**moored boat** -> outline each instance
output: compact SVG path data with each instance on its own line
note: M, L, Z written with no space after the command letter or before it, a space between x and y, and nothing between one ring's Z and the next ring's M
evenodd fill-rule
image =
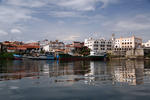
M22 55L14 54L13 55L14 59L17 60L22 60Z
M73 60L71 61L82 60L105 60L103 59L107 56L105 55L97 55L83 56L74 56L67 54L58 54L57 56L57 60L62 60L69 61Z
M26 57L29 59L38 60L54 60L56 58L52 55L41 55L37 56L30 56Z

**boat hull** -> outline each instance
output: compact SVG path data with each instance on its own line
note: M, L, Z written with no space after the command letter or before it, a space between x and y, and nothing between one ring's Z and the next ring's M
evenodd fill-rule
M22 55L18 55L14 54L13 57L14 55L14 60L22 60Z
M28 58L28 59L37 60L54 60L54 57L50 57L44 56L40 57L42 56L36 57L31 57L33 56L29 57Z
M66 54L58 54L60 55L56 58L59 60L68 61L73 61L86 60L104 60L105 56L73 56Z

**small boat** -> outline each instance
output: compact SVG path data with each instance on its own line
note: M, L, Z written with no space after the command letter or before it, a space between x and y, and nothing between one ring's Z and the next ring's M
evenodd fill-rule
M17 60L22 60L22 55L14 54L13 55L14 59Z
M38 60L54 60L55 59L53 55L41 55L37 56L30 56L26 57L29 59Z

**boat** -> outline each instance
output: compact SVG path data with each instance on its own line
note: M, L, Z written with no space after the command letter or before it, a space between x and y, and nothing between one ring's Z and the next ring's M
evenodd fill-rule
M14 54L13 55L14 59L17 60L22 60L22 55Z
M36 60L54 60L56 58L52 55L41 55L37 56L30 56L26 57L29 59Z
M56 58L58 59L56 60L60 60L71 61L84 60L104 60L106 56L106 54L100 55L96 55L82 56L75 56L68 54L58 54Z

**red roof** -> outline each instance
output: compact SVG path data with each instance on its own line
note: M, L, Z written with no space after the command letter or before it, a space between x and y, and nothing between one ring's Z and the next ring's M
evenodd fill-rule
M16 50L16 47L9 47L6 49L11 50Z
M25 49L30 48L40 48L40 46L38 45L17 45L18 48L24 49L27 48Z
M17 47L17 50L26 50L28 48L22 47Z

